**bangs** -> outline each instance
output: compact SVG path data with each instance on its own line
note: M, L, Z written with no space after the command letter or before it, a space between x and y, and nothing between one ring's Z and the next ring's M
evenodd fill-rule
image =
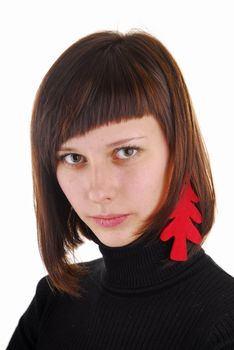
M168 128L171 123L170 99L166 80L161 70L155 62L149 60L149 54L145 55L143 51L133 45L128 45L119 38L114 44L107 43L83 50L82 55L79 54L79 41L70 47L55 63L48 72L41 87L45 100L43 116L40 121L45 121L44 125L40 125L40 130L44 130L43 141L45 154L41 154L47 164L49 159L45 160L46 153L51 160L51 155L55 155L63 142L76 135L80 136L96 128L110 123L142 117L146 115L153 115L159 122L166 136L170 136ZM77 44L77 51L73 48Z
M122 57L122 62L116 57L110 55L106 56L102 55L95 63L93 67L87 64L87 68L83 69L87 72L84 78L79 73L79 78L74 80L70 85L62 102L60 108L61 114L58 118L63 120L63 127L60 142L63 142L76 134L83 135L87 132L97 127L114 122L118 122L124 119L129 119L129 117L142 117L143 115L152 113L152 108L150 108L147 96L147 92L143 90L143 84L130 65ZM69 111L66 110L69 105ZM91 69L87 69L88 65Z

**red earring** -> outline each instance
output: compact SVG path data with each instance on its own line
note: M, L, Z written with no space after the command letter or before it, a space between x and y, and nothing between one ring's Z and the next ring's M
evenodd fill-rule
M196 244L201 243L202 237L197 229L191 220L191 217L195 222L200 224L202 221L202 217L200 211L196 208L192 202L198 202L199 200L197 196L194 192L191 186L190 182L183 186L180 198L174 210L170 216L173 219L161 233L160 238L162 241L166 241L174 236L174 240L170 254L170 259L178 261L184 261L188 259L187 255L187 251L186 240L187 239Z

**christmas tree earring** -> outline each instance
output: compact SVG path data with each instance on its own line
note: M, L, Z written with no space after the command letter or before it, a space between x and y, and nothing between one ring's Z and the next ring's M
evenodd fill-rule
M188 259L187 254L187 246L186 241L187 239L196 244L200 244L202 240L202 237L197 229L191 220L192 219L199 224L202 222L202 217L200 212L195 206L192 202L198 202L199 200L197 196L194 192L191 186L190 181L184 185L179 199L174 210L170 216L172 220L161 233L160 238L162 241L166 241L174 236L174 240L170 254L170 259L178 261L184 261Z

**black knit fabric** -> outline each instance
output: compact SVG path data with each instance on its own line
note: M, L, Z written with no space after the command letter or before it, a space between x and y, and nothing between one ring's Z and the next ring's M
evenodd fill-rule
M161 242L150 242L134 246L108 247L100 243L99 248L103 257L86 263L90 268L90 272L82 282L84 290L82 299L77 299L65 294L52 292L45 276L39 281L34 298L26 311L21 317L6 350L50 349L63 350L144 350L203 350L234 349L234 278L217 265L209 255L201 247L188 261L167 263L171 245Z

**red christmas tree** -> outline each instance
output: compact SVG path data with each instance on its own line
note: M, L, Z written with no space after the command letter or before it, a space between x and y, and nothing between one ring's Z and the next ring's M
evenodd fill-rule
M174 210L170 216L170 218L175 220L170 222L168 226L164 229L160 236L161 241L166 241L174 236L174 240L170 255L170 258L173 260L182 261L187 260L187 249L186 238L192 242L197 244L201 243L202 239L201 235L191 220L191 218L197 223L201 224L202 220L201 214L192 202L198 202L199 200L192 188L190 182L184 185L183 190L182 188L181 196Z

